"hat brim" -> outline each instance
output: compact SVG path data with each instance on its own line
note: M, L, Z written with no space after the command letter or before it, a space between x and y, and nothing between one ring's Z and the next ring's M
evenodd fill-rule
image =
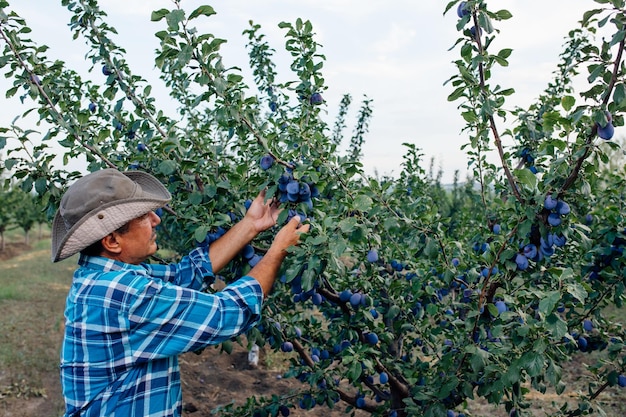
M165 206L171 199L171 195L163 185L152 175L138 171L130 171L122 173L141 186L143 191L142 196L124 200L120 200L104 204L88 213L68 230L58 210L54 218L52 226L52 261L56 262L67 258L81 251L124 225L130 221L151 211Z

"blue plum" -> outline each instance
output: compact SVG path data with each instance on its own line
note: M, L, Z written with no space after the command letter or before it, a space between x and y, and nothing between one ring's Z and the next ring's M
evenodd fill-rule
M554 210L557 206L558 200L553 198L552 195L548 195L545 197L544 204L544 208L548 210Z
M348 289L344 290L339 294L340 301L344 302L348 302L352 296L354 294Z
M372 345L376 345L378 343L379 339L378 335L376 333L372 332L368 333L365 336L367 342Z
M561 200L557 200L557 205L555 209L559 215L568 215L570 212L570 206L565 202Z
M530 244L525 245L523 249L523 254L529 259L534 259L537 255L537 248L535 244L530 243Z
M563 235L557 235L555 234L553 238L554 245L558 247L563 247L565 244L567 240L567 238Z
M389 380L388 375L386 372L381 372L379 375L379 382L382 384L386 384L388 381Z
M349 300L350 304L354 307L357 307L362 304L361 303L362 294L361 294L357 292L352 294Z
M550 213L548 216L547 220L549 225L554 226L559 226L561 223L561 218L559 214L557 213Z
M317 93L313 93L310 98L310 103L314 105L319 105L323 103L324 101L324 100L321 94L316 92Z
M500 315L501 314L505 312L508 311L508 308L505 302L501 300L499 300L495 302L495 305Z
M519 270L523 270L522 271L527 269L529 265L528 259L524 254L518 253L516 256L515 261Z
M261 169L266 170L270 168L273 164L274 162L274 158L270 155L264 155L260 160L260 165Z
M291 195L299 196L299 192L300 186L299 181L291 179L286 186L286 192Z
M612 117L611 112L605 111L607 121L606 125L602 126L601 124L597 123L596 124L597 129L597 133L600 138L605 140L609 140L613 137L615 130L614 126L612 122Z
M460 18L462 18L470 14L470 11L468 7L467 6L467 2L465 1L463 1L459 3L457 7L457 16Z

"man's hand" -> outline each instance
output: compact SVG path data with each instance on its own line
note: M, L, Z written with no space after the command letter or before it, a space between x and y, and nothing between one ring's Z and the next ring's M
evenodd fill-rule
M272 227L276 224L278 216L281 210L279 207L279 202L274 198L265 202L266 192L264 188L256 197L247 211L244 218L257 234Z
M291 220L284 225L276 235L268 251L254 268L247 274L256 279L262 287L264 296L267 297L271 290L281 265L288 253L287 248L297 245L301 234L309 232L310 224L302 224L299 216L294 216Z

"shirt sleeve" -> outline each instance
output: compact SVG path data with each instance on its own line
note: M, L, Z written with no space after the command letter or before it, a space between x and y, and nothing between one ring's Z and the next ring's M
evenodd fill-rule
M214 294L206 293L139 276L143 290L136 293L132 301L128 317L129 321L129 341L133 357L137 361L146 360L175 355L196 350L225 341L244 332L255 325L260 320L263 297L261 285L255 280L247 275Z
M180 262L165 265L159 264L142 264L150 276L183 287L199 290L203 290L214 281L214 275L211 262L209 256L209 251L208 247L198 247L182 258Z

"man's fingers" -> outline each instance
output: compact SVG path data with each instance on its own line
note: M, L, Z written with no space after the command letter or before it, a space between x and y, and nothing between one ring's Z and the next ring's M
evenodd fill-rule
M310 228L310 224L305 224L301 223L301 218L299 215L295 215L290 221L290 223L293 223L294 228L298 231L304 233L308 232L309 228Z

